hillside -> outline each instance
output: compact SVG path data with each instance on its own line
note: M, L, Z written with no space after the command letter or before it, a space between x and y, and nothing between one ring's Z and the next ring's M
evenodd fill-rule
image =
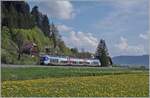
M38 6L34 6L30 12L30 7L27 2L23 1L2 1L2 18L1 41L1 48L2 52L1 59L2 63L9 64L34 64L38 63L38 61L40 53L47 53L45 52L51 53L55 53L55 52L60 55L71 55L73 52L66 46L64 42L61 38L59 32L54 24L50 24L47 15L44 14L38 10ZM52 33L49 29L53 29ZM34 52L34 53L31 52L35 51Z
M112 58L114 64L128 65L143 65L148 66L149 64L149 55L142 55L140 56L117 56Z
M54 23L49 23L50 20L47 15L40 12L38 6L35 6L31 9L28 3L24 1L3 1L1 2L2 8L2 15L1 20L2 18L1 33L2 37L1 38L2 46L1 48L2 52L1 59L2 63L7 64L37 64L39 60L39 56L42 54L59 55L71 56L76 57L87 58L91 56L91 53L84 51L86 52L79 52L77 48L71 48L67 47L64 41L62 40L61 35L57 27Z

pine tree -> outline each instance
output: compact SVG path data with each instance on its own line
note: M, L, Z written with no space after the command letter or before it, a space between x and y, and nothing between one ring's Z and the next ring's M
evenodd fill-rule
M98 45L96 53L96 58L98 58L100 60L101 64L102 67L109 66L110 62L109 61L109 55L107 47L105 43L105 40L101 39Z
M47 15L43 15L42 24L41 28L42 30L46 36L49 36L50 30L49 23Z
M16 28L17 26L17 13L13 5L14 4L10 4L9 10L9 14L8 18L9 16L8 21L8 27L11 28Z
M40 21L39 23L40 19L39 14L38 6L34 6L32 9L31 13L33 18L34 18L34 24L38 26L39 28L40 24Z
M24 27L24 19L23 17L22 19L23 15L22 13L18 13L18 22L17 20L18 24L18 28L20 28Z
M3 1L1 5L2 6L1 9L1 14L2 26L8 26L8 10L5 6Z
M35 26L36 24L42 31L46 36L49 36L50 31L49 22L47 15L42 15L44 14L40 13L37 6L34 6L31 12L32 16L34 19Z

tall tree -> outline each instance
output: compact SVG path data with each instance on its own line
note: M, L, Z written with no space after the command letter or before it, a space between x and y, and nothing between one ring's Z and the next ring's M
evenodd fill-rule
M39 11L37 6L34 6L32 9L31 13L34 19L35 26L36 24L43 32L46 36L49 36L50 31L49 22L47 15L44 15L40 12Z
M39 28L40 24L39 19L40 21L39 13L38 6L34 6L32 9L31 13L34 19L34 24L38 26Z
M96 58L98 58L100 60L102 68L103 67L111 65L110 64L109 55L108 50L106 45L105 40L101 39L98 45L97 50L95 56L96 54Z
M59 33L59 32L56 26L52 23L50 26L50 35L49 33L50 38L52 38L54 44L54 48L56 48L57 47L59 42L57 42L61 39Z
M10 4L9 11L9 13L8 18L9 16L8 23L8 27L11 28L16 28L17 26L17 13L13 5L14 4Z
M42 23L41 28L45 35L48 36L49 36L50 31L49 22L47 15L43 15Z
M25 40L22 33L20 32L14 32L11 28L10 30L11 34L11 38L13 41L13 43L14 41L16 45L14 45L18 54L18 60L22 59L21 58L22 52L22 47L24 43Z
M73 56L77 57L79 54L78 48L74 47L76 48L71 48L71 52L73 53Z
M1 14L2 26L8 26L8 10L5 6L3 2L2 1L1 8Z

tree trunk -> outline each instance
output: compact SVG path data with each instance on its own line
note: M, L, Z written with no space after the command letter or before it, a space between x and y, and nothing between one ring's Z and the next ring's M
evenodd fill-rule
M109 58L110 65L114 65L113 64L111 57L109 57Z
M21 58L21 54L19 52L18 56L18 60L22 59Z

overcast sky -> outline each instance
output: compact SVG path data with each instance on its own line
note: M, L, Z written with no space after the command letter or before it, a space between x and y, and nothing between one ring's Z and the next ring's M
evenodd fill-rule
M111 56L124 55L140 55L147 54L148 52L148 33L149 35L148 26L148 0L107 0L85 1L70 1L64 0L66 1L58 0L41 0L39 1L33 0L28 2L31 8L36 5L38 6L40 11L43 13L48 15L50 24L53 21L58 27L60 34L67 45L67 46L72 47L76 47L80 49L84 48L85 51L95 52L97 45L100 39L104 39L108 48L109 52Z

